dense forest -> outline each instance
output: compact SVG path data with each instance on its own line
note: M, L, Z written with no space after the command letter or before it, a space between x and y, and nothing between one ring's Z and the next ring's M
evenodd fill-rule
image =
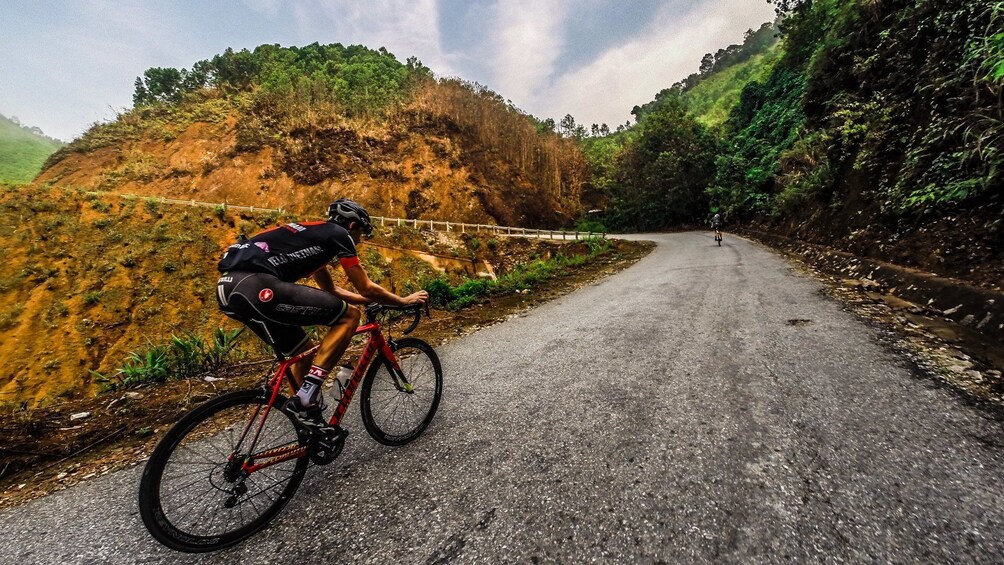
M721 211L730 222L757 226L866 253L884 253L884 257L929 267L953 262L943 252L932 257L911 256L906 240L924 246L922 233L939 232L940 238L965 216L966 232L983 242L959 257L957 267L993 259L994 247L1000 250L1004 149L1004 4L977 0L894 0L882 2L822 0L777 0L778 24L747 33L746 44L732 48L723 66L715 55L706 56L699 73L658 94L654 101L635 108L636 123L629 130L585 143L593 174L593 188L609 197L607 224L614 229L650 229L703 224L711 211ZM747 67L733 82L744 81L723 124L707 119L708 104L696 104L687 94L743 65ZM781 44L774 46L765 36L779 35Z

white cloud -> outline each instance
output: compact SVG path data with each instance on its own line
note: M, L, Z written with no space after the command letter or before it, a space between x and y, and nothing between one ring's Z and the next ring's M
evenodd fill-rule
M448 74L454 73L454 58L443 51L439 35L439 12L436 0L372 0L365 2L350 0L316 0L312 3L296 5L295 15L300 28L299 33L305 42L319 41L323 43L361 44L374 49L384 47L402 61L411 56L417 56L425 64L439 73Z
M534 98L549 82L565 44L565 38L562 32L562 23L569 11L568 2L523 0L499 0L490 11L492 21L485 24L485 28L493 30L478 51L479 57L487 67L492 88L511 100L526 100Z
M246 24L238 27L219 23L217 36L194 32L208 17L197 2L187 6L132 0L84 0L66 4L49 25L41 5L25 4L0 19L0 67L4 67L4 81L0 81L0 109L64 139L83 131L89 123L114 116L113 110L130 106L134 78L148 67L186 67L229 46L236 48L274 42L289 45L336 42L386 48L402 60L414 54L438 74L480 81L536 116L559 118L569 112L584 124L605 122L612 126L630 119L630 107L650 101L658 91L695 71L703 54L740 40L744 30L773 18L772 8L761 0L686 0L691 9L681 17L678 2L667 2L648 26L641 23L634 37L604 52L578 69L562 69L562 63L574 49L584 49L565 33L569 17L590 18L597 12L582 3L554 0L499 0L444 14L438 0L302 0L292 3L281 0L245 0L233 4L235 20ZM464 24L463 51L447 51L440 29L455 29Z
M643 32L628 42L610 49L590 63L558 77L552 86L540 92L526 103L526 109L539 116L559 118L569 112L581 123L606 123L612 127L631 119L630 109L652 100L656 93L696 71L702 55L716 51L730 43L741 42L745 30L773 19L773 9L767 4L753 3L748 0L714 0L700 5L682 16L675 10L664 9Z

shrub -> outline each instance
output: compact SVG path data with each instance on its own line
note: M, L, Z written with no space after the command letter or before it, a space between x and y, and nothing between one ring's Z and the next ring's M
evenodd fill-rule
M474 297L487 294L494 285L494 281L482 279L473 279L465 282L453 289L454 300L469 297Z
M23 305L17 304L12 307L0 315L0 330L10 329L16 325L20 316L24 309Z
M99 200L94 200L91 204L91 208L99 212L105 213L111 210L111 205L107 203L103 202Z
M597 219L581 219L576 222L575 230L580 232L599 233L607 233L607 228L603 223L603 222Z
M97 304L100 300L104 292L98 290L86 292L83 296L83 301L85 305L92 305Z
M446 306L455 299L453 290L449 283L444 279L440 277L432 280L428 282L424 285L424 289L429 293L429 298L430 302L433 306L442 307Z

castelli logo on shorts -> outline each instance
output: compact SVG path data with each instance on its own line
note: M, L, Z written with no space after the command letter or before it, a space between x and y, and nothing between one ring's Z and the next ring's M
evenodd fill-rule
M259 300L262 302L267 302L272 299L274 294L272 290L268 288L265 288L260 291L259 296Z

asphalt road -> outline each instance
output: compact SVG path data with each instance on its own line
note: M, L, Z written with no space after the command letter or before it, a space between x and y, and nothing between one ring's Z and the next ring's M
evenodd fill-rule
M660 244L650 256L619 274L440 349L448 379L440 412L425 436L403 448L386 448L371 441L355 416L345 454L329 467L311 469L296 497L267 531L230 550L198 558L163 549L146 533L135 508L139 468L106 476L0 514L0 562L30 563L275 562L465 563L536 562L768 562L793 561L1000 562L1004 553L1004 424L913 369L882 341L880 334L819 293L818 282L791 273L783 259L729 235L720 249L706 232L650 236Z

